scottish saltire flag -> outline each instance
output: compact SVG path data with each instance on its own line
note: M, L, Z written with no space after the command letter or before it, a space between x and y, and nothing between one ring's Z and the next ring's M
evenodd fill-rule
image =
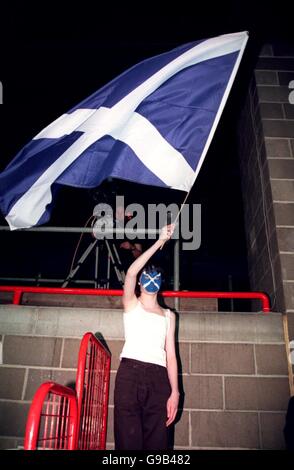
M170 51L143 61L126 71L44 129L26 145L0 175L0 207L11 229L26 228L49 221L52 190L57 184L88 188L97 186L109 176L144 184L172 188L188 192L196 179L215 131L235 77L248 37L248 32L239 32L186 44Z

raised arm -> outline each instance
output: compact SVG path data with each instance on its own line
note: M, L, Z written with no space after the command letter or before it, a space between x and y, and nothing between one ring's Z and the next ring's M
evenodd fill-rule
M127 310L133 307L136 301L135 288L136 287L137 275L156 251L168 240L170 239L174 230L174 224L170 224L162 228L159 238L152 246L141 254L130 266L127 271L124 285L123 302L124 309Z

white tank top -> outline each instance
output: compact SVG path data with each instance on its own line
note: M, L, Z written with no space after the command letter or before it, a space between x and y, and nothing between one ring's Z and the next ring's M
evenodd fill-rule
M166 337L170 324L170 310L165 310L165 316L155 313L147 312L143 307L139 299L135 308L129 312L124 312L123 317L125 336L125 343L120 358L128 358L150 363L157 364L166 367L166 356L165 345Z

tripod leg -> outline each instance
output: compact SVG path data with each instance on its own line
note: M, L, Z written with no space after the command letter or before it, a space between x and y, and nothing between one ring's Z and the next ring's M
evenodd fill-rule
M116 258L118 262L118 264L122 269L120 270L120 274L122 278L123 284L125 280L125 273L122 267L121 261L116 247L114 243L113 245L113 248Z
M105 242L108 250L109 256L111 260L114 267L117 278L120 284L123 286L125 278L125 272L124 274L123 270L119 270L117 264L120 263L120 260L117 252L114 245L113 246L115 254L117 257L117 261L115 260L109 244L108 240L105 239Z
M62 285L62 287L66 287L70 281L74 276L80 267L97 243L98 240L96 239L90 244L81 257L78 262L75 268L72 269L69 274L65 280Z

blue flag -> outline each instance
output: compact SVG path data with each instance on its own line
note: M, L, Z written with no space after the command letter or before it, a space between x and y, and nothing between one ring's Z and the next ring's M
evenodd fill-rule
M248 38L248 32L240 32L190 43L137 64L106 85L44 129L27 144L0 175L0 207L11 229L26 228L49 221L53 185L61 185L87 188L96 187L109 176L149 185L172 188L188 192L192 187L201 167L218 123L239 66Z

